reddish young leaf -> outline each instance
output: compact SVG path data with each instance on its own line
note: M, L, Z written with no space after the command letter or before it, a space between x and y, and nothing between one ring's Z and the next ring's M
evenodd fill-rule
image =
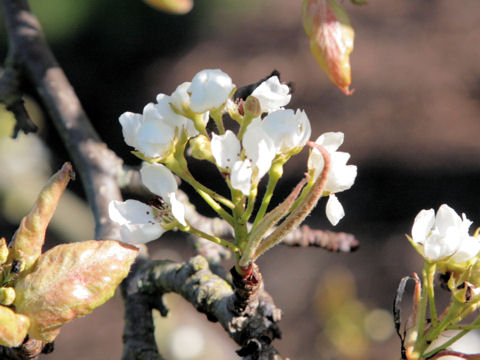
M24 315L20 314L16 314L13 310L9 308L4 306L0 306L0 345L8 347L17 347L21 345L26 337L30 322L28 317Z
M302 18L305 31L310 40L310 48L313 55L322 69L325 71L333 83L339 87L341 91L348 95L353 94L349 87L351 83L351 72L349 58L350 53L353 51L354 37L354 30L350 23L348 16L342 7L334 0L304 0L302 7Z
M17 312L28 315L31 321L31 326L28 333L33 338L49 342L53 341L57 335L62 325L78 317L85 316L112 297L116 288L127 275L138 251L136 247L115 241L91 241L59 245L41 255L29 274L19 279L15 285L16 297L14 304Z
M193 0L144 0L144 2L153 7L161 11L169 13L178 15L182 15L188 13L193 7Z
M8 261L16 260L21 262L22 270L27 272L40 255L44 242L46 230L56 208L61 196L70 180L74 175L71 164L67 162L63 166L60 171L53 175L40 193L35 204L29 214L23 218L15 235L8 259Z

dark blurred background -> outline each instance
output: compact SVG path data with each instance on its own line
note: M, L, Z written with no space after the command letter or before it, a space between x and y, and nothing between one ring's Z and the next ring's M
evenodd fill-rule
M185 16L170 16L154 10L138 0L112 1L37 0L31 2L46 32L54 53L73 85L95 127L107 144L130 164L138 163L122 140L118 116L125 111L138 112L160 92L170 94L181 82L190 80L199 71L206 68L219 68L228 73L238 86L254 82L276 69L280 71L283 80L295 82L295 92L289 107L304 109L311 120L313 139L327 131L345 132L345 143L341 149L351 154L350 163L358 166L358 178L352 189L338 195L347 215L334 230L324 218L324 200L306 221L312 227L354 233L362 244L358 252L351 254L333 254L317 249L275 248L259 260L267 289L284 311L282 340L278 342L278 348L293 359L398 359L400 345L392 330L390 313L392 300L401 277L421 270L422 260L413 250L405 238L419 210L447 203L459 212L465 212L477 227L480 222L480 141L480 2L468 0L386 0L359 7L343 1L356 32L355 48L351 58L354 94L348 98L332 85L311 56L301 22L301 1L281 0L221 0L197 1L192 12ZM0 144L0 197L2 209L0 223L3 236L11 237L20 218L28 209L48 174L69 158L52 125L46 117L32 90L29 108L41 126L40 138L52 151L46 151L42 143L25 136L16 141L2 138ZM159 345L170 359L237 359L232 350L237 348L216 325L208 323L179 298L172 295L168 300L172 310L168 318L158 321ZM65 326L56 342L56 351L44 359L119 359L121 353L122 303L119 295L87 317ZM49 247L61 241L84 240L93 234L91 216L82 199L82 190L77 180L57 213L49 235ZM186 260L192 253L189 245L174 233L149 245L153 257ZM306 153L290 161L277 200L281 198L300 178L306 168ZM7 48L3 28L0 38L0 54L5 57ZM217 179L217 174L196 170L203 178ZM198 201L198 209L208 215L208 210Z

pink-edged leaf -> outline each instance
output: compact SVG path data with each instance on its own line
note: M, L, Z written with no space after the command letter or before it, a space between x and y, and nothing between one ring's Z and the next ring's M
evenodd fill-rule
M20 346L23 342L27 334L30 325L30 321L28 317L24 315L15 313L12 309L4 306L0 306L0 345L8 347L16 347Z
M156 9L165 12L178 15L182 15L188 13L193 7L193 0L144 0L144 2Z
M334 0L304 0L302 7L302 18L305 31L310 40L310 48L313 55L322 69L325 71L333 83L339 87L341 91L348 95L353 93L349 88L351 81L351 72L349 56L353 50L354 38L354 31L347 14L341 6Z
M28 333L33 338L49 342L53 341L57 335L62 325L78 317L85 316L112 297L118 285L127 275L138 252L138 248L119 242L110 240L100 241L89 241L60 245L53 248L40 256L29 274L19 279L15 284L16 298L14 304L17 312L27 315L31 321L31 326Z
M51 177L40 193L33 207L28 215L23 218L15 235L11 248L8 260L11 261L16 260L22 262L22 271L28 271L40 255L44 242L46 230L61 197L68 183L74 176L71 163L66 162L58 172Z

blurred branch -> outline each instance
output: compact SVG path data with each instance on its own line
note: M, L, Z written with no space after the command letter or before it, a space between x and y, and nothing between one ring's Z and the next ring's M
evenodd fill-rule
M14 130L13 137L16 138L21 129L26 134L37 131L37 127L30 118L24 106L24 102L19 88L18 71L12 67L10 65L0 73L0 101L6 105L6 109L14 114L16 122Z
M154 339L150 337L138 336L138 331L142 334L148 334L153 325L151 309L156 307L164 317L168 311L161 300L163 295L173 291L188 300L199 312L206 314L209 321L219 322L232 339L236 341L242 347L237 353L245 359L283 359L271 345L272 340L281 336L277 323L281 317L281 312L274 304L271 298L263 289L263 282L258 272L254 277L256 281L250 278L245 281L234 274L234 286L212 272L206 259L201 256L197 256L184 263L178 263L167 261L160 261L144 260L140 263L135 275L135 281L130 281L131 286L124 289L124 297L128 306L135 306L136 310L128 312L124 334L125 348L123 359L161 359L156 350ZM244 285L238 284L243 281Z
M53 55L45 39L41 27L36 18L32 13L26 0L1 0L1 7L8 37L9 49L7 64L12 69L16 69L34 85L44 105L48 111L75 165L75 169L79 173L96 222L96 238L118 238L118 228L110 222L108 215L108 203L114 199L121 199L120 191L116 182L115 173L122 162L100 139L83 109L71 85Z
M337 252L351 252L357 250L359 246L359 241L351 234L340 232L335 232L324 230L311 229L308 225L304 225L289 233L283 240L282 245L305 247L311 246L316 247L320 247L327 250Z

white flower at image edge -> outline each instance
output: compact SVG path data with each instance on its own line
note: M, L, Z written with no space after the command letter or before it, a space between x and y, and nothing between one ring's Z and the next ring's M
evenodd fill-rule
M315 143L326 149L330 156L330 169L325 186L324 191L330 194L326 209L327 213L327 217L333 225L336 225L344 215L343 207L336 197L332 198L333 194L350 189L356 179L357 173L357 167L354 165L347 165L350 155L345 152L338 152L337 149L342 145L344 138L344 134L340 132L327 132L318 137ZM308 159L308 168L310 173L313 169L313 175L315 180L319 177L323 170L324 166L324 159L320 152L314 148L311 153Z
M209 69L201 71L194 76L188 90L190 94L190 108L195 112L199 113L218 108L226 103L231 93L235 86L232 82L230 76L218 69Z
M290 102L291 96L289 93L290 89L287 85L281 84L278 76L273 76L264 81L253 91L251 95L255 97L259 100L262 112L270 112L281 109Z
M468 231L472 222L466 218L465 214L462 214L462 218L448 205L444 204L439 207L436 215L434 209L424 210L420 211L416 217L412 229L412 241L418 245L418 249L427 260L434 261L445 260L460 263L468 261L477 255L480 250L480 243L477 238L469 235Z

